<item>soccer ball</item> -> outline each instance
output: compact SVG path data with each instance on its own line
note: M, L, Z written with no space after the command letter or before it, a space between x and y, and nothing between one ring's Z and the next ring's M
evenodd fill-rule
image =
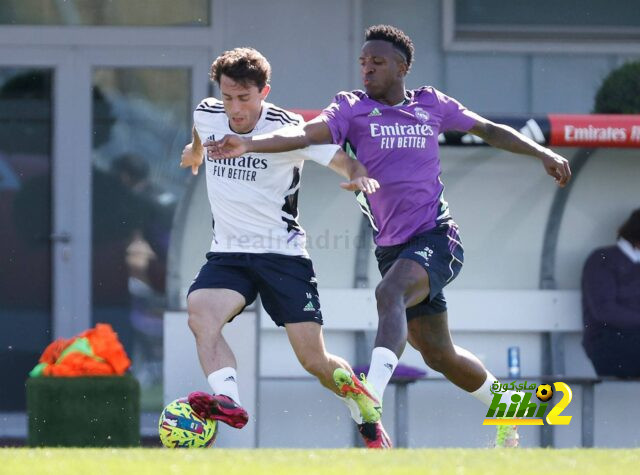
M218 428L217 421L213 420L204 420L193 411L186 398L179 398L167 405L162 412L159 419L159 433L160 439L163 445L168 448L206 448L212 446L217 436Z
M536 391L536 395L539 400L543 402L545 402L551 399L553 395L553 391L550 384L542 384L540 385L539 385Z

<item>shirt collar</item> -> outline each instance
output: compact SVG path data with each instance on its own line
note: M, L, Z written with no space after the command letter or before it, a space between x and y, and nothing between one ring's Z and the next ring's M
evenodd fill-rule
M410 91L406 90L405 91L405 95L404 99L400 102L394 105L393 107L398 107L408 105L411 101L412 98L411 95Z
M619 238L617 242L618 248L634 263L640 263L640 249L636 249L630 242L623 238Z

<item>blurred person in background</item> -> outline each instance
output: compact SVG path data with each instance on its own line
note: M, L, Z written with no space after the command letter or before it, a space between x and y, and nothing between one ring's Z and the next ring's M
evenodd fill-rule
M145 385L159 384L162 376L162 317L166 304L166 282L167 260L173 216L177 202L175 196L150 179L150 167L148 162L139 155L127 153L117 157L111 164L110 173L123 186L127 189L131 199L130 206L133 219L133 233L126 249L126 263L128 271L128 290L131 297L130 320L134 337L133 352L133 370L139 380Z
M640 208L634 211L618 231L618 240L616 245L596 249L587 259L582 273L582 295L584 330L583 345L599 376L640 377Z
M134 223L136 229L133 240L127 250L127 260L132 276L143 282L156 292L164 293L166 281L166 260L168 251L172 221L176 203L175 196L165 191L149 180L149 165L141 156L130 154L124 154L115 159L111 165L111 172L122 185L126 187L133 196L132 206L136 207L135 219L138 221Z

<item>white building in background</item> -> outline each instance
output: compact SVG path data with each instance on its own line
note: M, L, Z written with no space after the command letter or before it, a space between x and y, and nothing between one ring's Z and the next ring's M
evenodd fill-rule
M554 1L537 2L533 14L516 2L457 0L398 0L261 1L181 0L86 2L52 0L47 8L34 8L24 0L7 0L0 5L0 192L4 206L0 212L0 246L5 252L0 287L0 364L11 369L0 404L0 438L23 438L27 431L21 389L26 373L48 341L83 331L98 318L126 318L137 375L146 377L143 406L149 414L146 432L153 433L155 415L164 398L158 383L163 311L181 312L183 289L202 253L192 238L196 224L206 234L208 222L195 219L207 200L198 184L176 166L191 126L191 111L202 97L217 93L207 78L211 61L223 50L248 44L268 56L273 68L271 101L287 108L318 109L329 103L336 91L359 88L357 60L365 26L386 22L404 29L413 39L417 52L407 86L432 84L486 116L534 116L549 113L590 113L597 88L608 72L627 61L640 58L640 14L626 5L613 10L603 0L585 0L582 12L565 12ZM454 217L461 225L466 253L465 268L452 291L538 290L542 245L555 190L533 163L483 149L445 150L442 173ZM245 371L252 372L254 403L259 420L245 435L222 435L219 443L268 446L342 446L352 440L344 414L334 427L329 424L343 409L314 382L295 379L303 375L275 331L250 324L259 353L246 353ZM169 270L166 290L128 295L132 275L104 268L111 254L121 257L131 242L95 230L117 202L107 193L96 199L96 175L109 170L114 159L124 152L137 152L149 165L148 180L179 202L170 249L168 235L144 239ZM635 152L601 150L587 163L571 194L559 228L555 280L559 290L577 290L581 262L591 248L613 241L613 229L637 202ZM361 218L349 195L339 190L334 179L310 165L301 192L301 220L318 245L310 249L322 288L351 289L357 277L354 248L326 248L321 238L328 228L345 236L344 243L358 241ZM420 382L410 387L410 446L483 446L488 433L471 421L482 408L435 377L434 382ZM522 348L524 373L540 371L540 336L534 333L482 335L463 331L456 340L478 352L499 375L505 367L506 347L516 344ZM596 388L596 428L616 427L633 386ZM579 375L593 374L580 348L578 333L567 337L567 370ZM330 349L357 359L352 330L326 330ZM595 445L636 445L640 435L615 431L596 432ZM555 431L558 446L579 444L579 423L568 431ZM372 257L364 267L364 282L372 289L378 278ZM177 225L191 226L181 246L175 243ZM40 227L23 226L19 210L31 217ZM524 439L525 446L538 444L534 428ZM470 430L435 433L433 427L459 427ZM305 411L313 398L322 398L315 412ZM495 239L499 229L509 229L505 242ZM407 351L406 362L421 365L414 354ZM394 406L393 391L385 399L388 409ZM286 365L269 363L276 358L288 361ZM279 435L272 427L288 427ZM173 341L164 334L165 347ZM442 408L442 400L455 401Z

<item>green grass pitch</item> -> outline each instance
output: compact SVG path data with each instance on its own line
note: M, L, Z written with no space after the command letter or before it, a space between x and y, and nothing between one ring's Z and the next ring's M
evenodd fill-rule
M452 474L536 474L613 474L636 473L640 464L640 449L581 449L563 450L541 449L494 450L488 449L400 449L389 451L367 451L363 449L326 450L267 449L247 450L212 449L194 450L142 449L46 449L5 448L0 450L0 474L53 474L57 475L84 474L96 475L107 474L125 475L130 474L197 474L252 475L256 474L293 475L335 474L342 475L404 474L411 475L435 473L439 475Z

